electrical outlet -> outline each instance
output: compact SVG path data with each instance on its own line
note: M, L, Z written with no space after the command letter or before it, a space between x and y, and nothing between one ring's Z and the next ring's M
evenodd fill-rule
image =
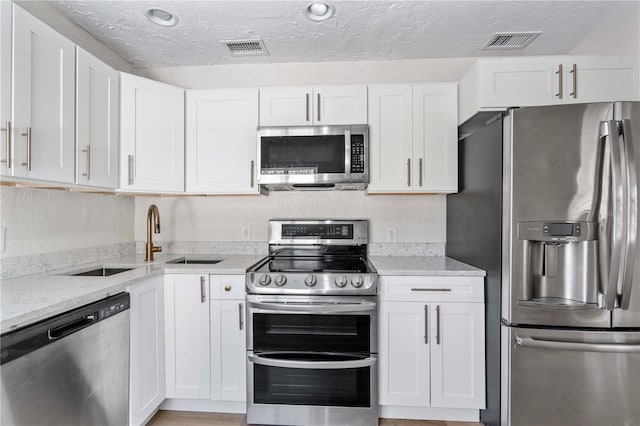
M397 240L397 232L395 227L390 227L386 229L386 236L387 242L396 242Z
M241 239L244 241L249 241L251 238L251 227L249 226L242 226L241 229Z

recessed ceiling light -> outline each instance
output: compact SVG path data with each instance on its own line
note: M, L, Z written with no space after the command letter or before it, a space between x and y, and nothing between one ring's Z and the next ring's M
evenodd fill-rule
M333 6L323 2L312 2L307 5L304 10L304 13L307 18L313 21L318 22L326 20L332 17L335 13L335 9Z
M167 11L163 9L159 8L150 8L145 11L145 16L152 22L158 25L165 26L169 27L174 26L178 23L178 19L174 15Z

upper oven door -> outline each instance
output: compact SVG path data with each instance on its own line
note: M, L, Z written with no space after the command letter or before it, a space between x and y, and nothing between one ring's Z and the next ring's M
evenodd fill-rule
M256 352L303 352L368 354L377 352L377 310L375 297L286 296L247 295L248 320L247 341L247 349Z
M258 184L314 184L359 183L368 181L367 163L368 153L368 128L365 124L358 126L320 126L298 127L264 127L258 129Z

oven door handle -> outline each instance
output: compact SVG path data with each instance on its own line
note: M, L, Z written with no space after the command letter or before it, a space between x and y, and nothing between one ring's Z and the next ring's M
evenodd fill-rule
M249 361L255 364L273 367L291 368L300 369L338 369L359 368L372 366L376 364L378 358L370 357L359 360L339 361L321 361L317 362L309 361L297 361L274 359L262 357L251 353L248 357Z
M256 308L266 312L273 313L283 312L284 313L290 312L321 313L325 314L336 313L341 313L376 311L376 302L368 302L345 304L322 303L316 304L303 304L276 302L259 302L249 301L248 306L252 308Z

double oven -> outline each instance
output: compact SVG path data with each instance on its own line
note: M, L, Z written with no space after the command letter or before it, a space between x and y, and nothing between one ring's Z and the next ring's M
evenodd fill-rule
M269 256L251 268L247 274L247 312L248 318L247 341L247 423L252 424L295 425L377 425L378 418L377 335L377 274L366 257L367 221L270 221Z

